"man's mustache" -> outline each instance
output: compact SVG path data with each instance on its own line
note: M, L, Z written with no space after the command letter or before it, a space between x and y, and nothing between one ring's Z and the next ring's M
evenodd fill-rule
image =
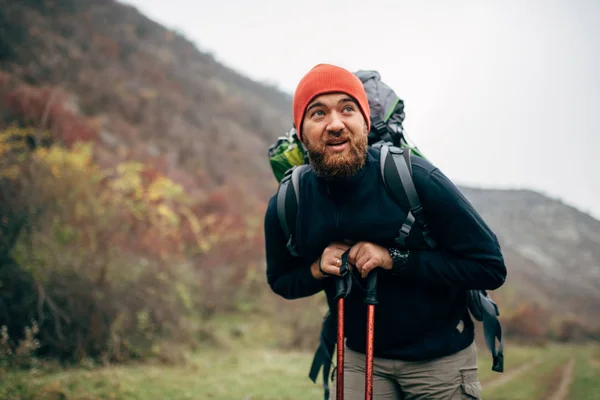
M327 145L334 144L336 144L348 141L349 142L353 142L353 139L351 135L345 134L340 134L330 134L325 138L323 142Z

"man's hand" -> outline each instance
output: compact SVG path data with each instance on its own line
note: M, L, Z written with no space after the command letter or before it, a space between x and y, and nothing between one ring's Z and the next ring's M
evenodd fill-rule
M322 279L327 275L325 274L340 276L341 258L344 252L350 248L350 244L339 242L335 242L326 247L320 258L315 261L311 266L312 275L317 279Z
M354 265L364 279L368 274L368 273L376 267L380 267L386 269L391 269L393 265L392 259L387 249L381 246L368 242L358 242L353 245L349 253L348 258L349 262Z

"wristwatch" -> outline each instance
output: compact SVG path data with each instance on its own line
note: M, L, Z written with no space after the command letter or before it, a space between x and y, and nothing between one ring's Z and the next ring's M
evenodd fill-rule
M401 250L397 248L388 248L388 251L391 257L392 261L392 267L391 271L394 273L402 272L409 259L410 255L410 250Z

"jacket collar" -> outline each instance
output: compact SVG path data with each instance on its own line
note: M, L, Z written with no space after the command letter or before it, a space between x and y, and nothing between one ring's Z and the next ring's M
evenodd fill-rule
M346 178L328 178L316 177L318 182L325 187L328 193L351 190L359 188L367 174L369 168L369 164L373 163L374 159L371 153L367 151L365 162L359 171L353 176Z

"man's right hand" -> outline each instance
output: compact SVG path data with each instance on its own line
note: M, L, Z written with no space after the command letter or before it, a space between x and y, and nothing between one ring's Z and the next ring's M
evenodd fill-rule
M322 279L328 275L325 274L331 275L340 276L341 258L344 252L345 252L351 247L349 244L341 242L335 242L326 247L320 258L315 261L311 266L312 275L317 279Z

